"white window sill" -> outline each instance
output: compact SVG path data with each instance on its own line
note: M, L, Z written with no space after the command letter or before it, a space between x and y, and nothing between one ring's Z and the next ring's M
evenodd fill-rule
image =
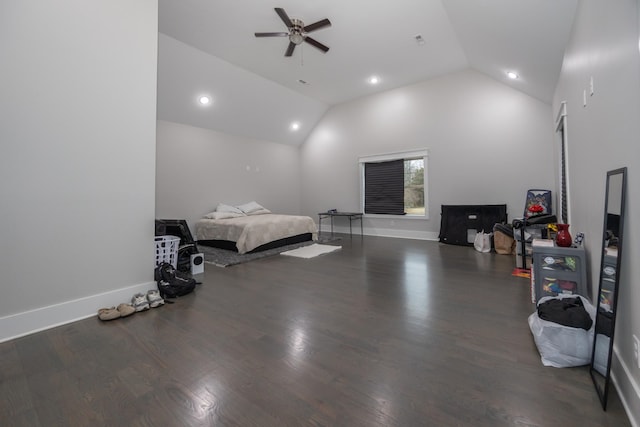
M424 215L396 215L374 214L364 214L364 218L386 219L401 220L428 220L429 216L428 213Z

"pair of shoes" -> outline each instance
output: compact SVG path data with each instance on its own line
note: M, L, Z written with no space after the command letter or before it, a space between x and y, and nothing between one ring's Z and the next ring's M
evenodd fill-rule
M132 298L132 304L136 312L144 311L149 309L150 308L149 303L145 295L141 293L136 293Z
M136 312L143 311L153 308L159 307L160 305L164 305L165 301L161 296L158 290L149 290L146 295L142 293L137 293L133 296L132 300L132 304Z
M118 307L102 308L98 310L98 316L102 321L111 320L122 317L126 317L134 313L136 311L132 305L124 303L122 303L117 306Z
M158 290L149 290L147 293L146 297L150 307L153 308L159 307L160 305L164 305L165 301L164 300L161 296Z
M104 321L111 320L121 317L121 316L120 312L114 307L110 307L112 308L102 308L98 310L98 315L99 319Z

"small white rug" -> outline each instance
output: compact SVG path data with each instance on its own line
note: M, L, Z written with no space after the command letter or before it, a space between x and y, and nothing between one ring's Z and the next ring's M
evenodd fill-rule
M313 244L313 245L301 247L293 250L286 251L281 253L281 255L297 257L304 258L311 258L341 249L341 246L326 245L318 244Z

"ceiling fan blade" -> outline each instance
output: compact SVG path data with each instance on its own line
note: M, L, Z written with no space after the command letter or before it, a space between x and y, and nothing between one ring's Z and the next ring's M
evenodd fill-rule
M290 19L284 9L280 8L275 8L276 13L278 14L287 27L287 28L291 28L293 25L292 21Z
M304 27L304 31L307 33L314 31L327 26L331 26L331 22L327 19L323 19L323 20L313 23Z
M329 50L329 47L323 44L312 38L307 36L304 41L321 50L325 53Z
M296 46L297 45L292 42L290 42L284 56L287 57L293 56L292 55L294 50Z
M255 34L255 37L281 37L288 36L289 34L285 32L257 32L253 34Z

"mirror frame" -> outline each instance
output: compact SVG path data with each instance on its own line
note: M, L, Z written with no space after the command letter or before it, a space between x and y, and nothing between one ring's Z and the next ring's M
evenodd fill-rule
M626 184L626 179L627 167L617 169L608 171L607 174L605 193L604 216L600 265L600 270L598 290L595 298L597 298L596 309L596 322L594 330L594 335L591 362L589 372L603 408L606 411L609 388L611 377L611 365L615 328L617 313L617 303L619 291L619 276L623 245L623 230L625 214ZM596 340L601 301L601 294L603 286L603 273L605 257L607 236L608 211L610 196L610 183L611 177L620 174L622 178L620 200L620 212L616 264L616 273L613 288L613 301L611 301L611 307L613 314L611 321L611 332L609 345L606 362L606 375L602 376L600 371L596 370L595 365Z

